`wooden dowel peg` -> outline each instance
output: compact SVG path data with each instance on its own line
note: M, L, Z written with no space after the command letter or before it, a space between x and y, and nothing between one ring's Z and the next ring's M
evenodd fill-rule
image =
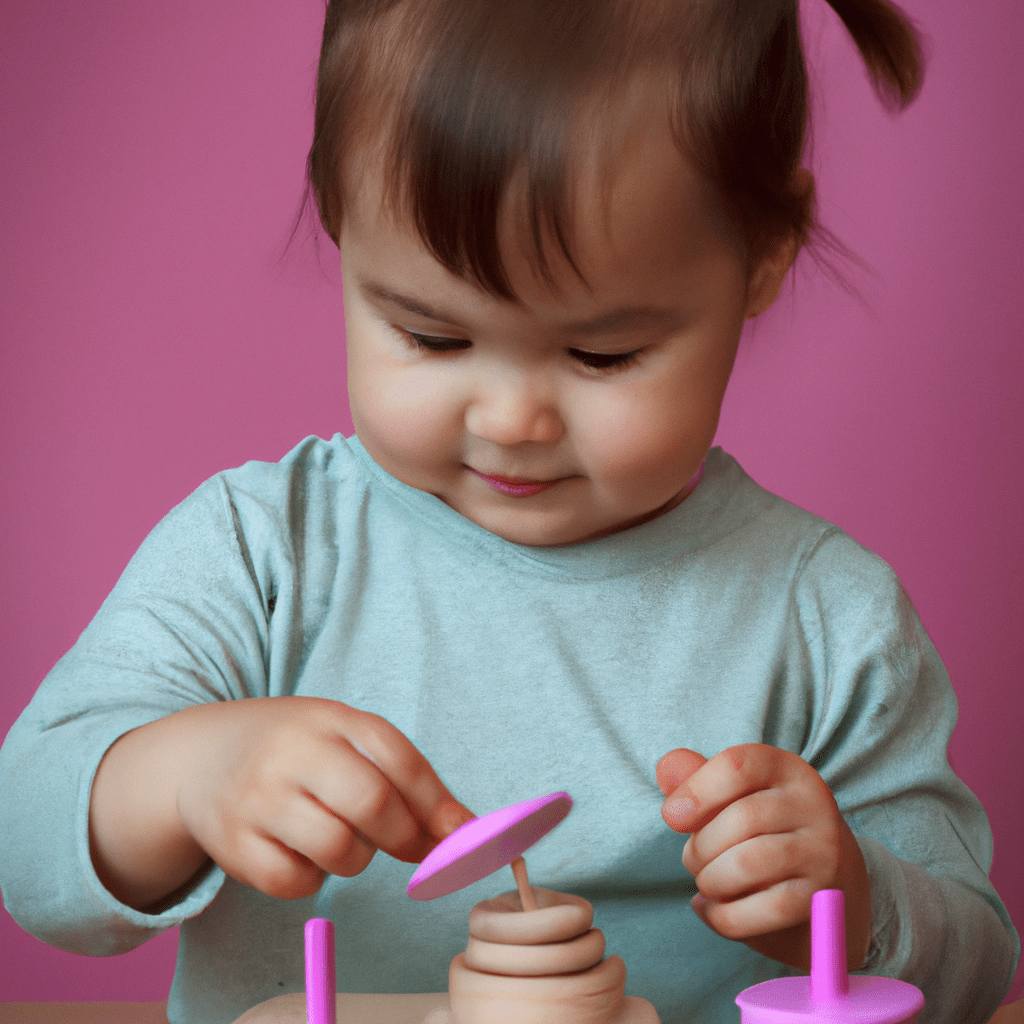
M511 862L511 866L517 886L522 906L524 911L531 911L539 908L528 877L524 858L521 856L516 858Z

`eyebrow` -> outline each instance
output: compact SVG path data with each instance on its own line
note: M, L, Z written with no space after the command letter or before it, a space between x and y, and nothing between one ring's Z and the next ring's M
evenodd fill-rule
M611 333L632 328L666 326L681 323L682 317L681 311L651 306L626 306L606 312L585 320L563 325L564 331L579 335L595 335ZM360 280L357 285L365 298L377 300L431 320L461 327L457 318L447 311L430 305L422 300L397 293L376 282Z

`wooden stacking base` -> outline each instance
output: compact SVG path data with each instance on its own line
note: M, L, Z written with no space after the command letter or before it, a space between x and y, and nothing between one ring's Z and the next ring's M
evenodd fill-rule
M446 993L404 994L367 994L339 993L336 998L337 1024L421 1024L432 1011L439 1009L448 1010L448 997ZM252 1008L238 1018L235 1024L307 1024L305 994L292 993L273 998Z
M605 938L593 925L593 906L579 896L532 888L528 896L532 909L524 910L520 892L511 892L477 905L470 914L468 948L454 958L450 966L448 994L368 995L337 995L337 1024L661 1024L656 1010L646 999L625 996L626 966L619 955L605 956ZM235 1024L306 1024L304 993L276 997L247 1011Z

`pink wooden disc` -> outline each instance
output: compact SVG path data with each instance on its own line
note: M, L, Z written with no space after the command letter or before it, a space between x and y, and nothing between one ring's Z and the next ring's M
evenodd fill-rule
M470 820L438 844L422 862L413 875L407 890L410 897L422 901L431 900L455 892L476 882L507 865L520 856L566 817L572 806L572 798L566 792L557 792L546 796L518 803Z

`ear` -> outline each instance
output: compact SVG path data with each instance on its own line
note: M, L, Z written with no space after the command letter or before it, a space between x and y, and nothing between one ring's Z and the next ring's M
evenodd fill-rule
M780 293L784 280L798 253L801 243L794 235L790 235L780 241L755 270L750 282L745 318L750 318L760 315L773 305ZM810 172L800 167L795 174L797 189L803 193L814 188L814 179Z

